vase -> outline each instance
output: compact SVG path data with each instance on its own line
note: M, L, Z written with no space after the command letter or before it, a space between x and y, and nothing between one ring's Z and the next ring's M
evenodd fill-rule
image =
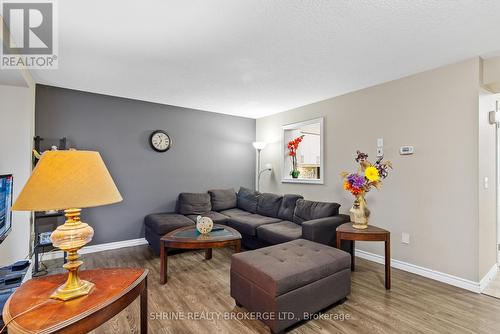
M298 170L292 170L292 172L290 173L292 177L292 178L297 179L299 177L300 171Z
M364 195L358 195L351 209L349 210L351 222L353 223L353 228L360 229L364 229L368 228L368 224L370 215L370 210L368 209Z
M207 234L212 230L213 226L213 222L211 218L207 217L198 216L197 219L196 228L202 235Z

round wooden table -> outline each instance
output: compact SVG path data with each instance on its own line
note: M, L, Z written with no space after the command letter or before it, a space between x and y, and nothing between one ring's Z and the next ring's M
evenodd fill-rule
M196 230L196 226L192 226L182 227L170 232L161 238L160 253L160 284L165 284L167 281L167 271L168 263L167 252L169 248L184 249L205 249L205 259L210 260L212 257L212 248L229 247L227 246L233 247L236 253L240 252L241 242L241 234L233 228L223 225L214 224L213 229L222 229L220 230L211 232L205 235L201 234Z
M147 279L148 269L130 268L113 268L108 269L84 270L79 272L80 278L93 282L95 286L88 295L65 301L48 298L58 286L65 282L67 274L52 275L41 278L37 278L29 280L19 287L11 296L6 303L3 310L3 318L8 327L8 333L41 333L45 334L52 333L86 333L96 328L120 312L140 295L140 327L141 333L147 333Z
M336 245L340 250L341 240L348 240L352 241L351 254L351 271L354 271L355 265L355 241L383 241L385 244L385 285L386 289L391 289L391 274L390 251L390 232L381 228L369 224L367 229L357 229L352 226L352 223L345 223L336 228Z

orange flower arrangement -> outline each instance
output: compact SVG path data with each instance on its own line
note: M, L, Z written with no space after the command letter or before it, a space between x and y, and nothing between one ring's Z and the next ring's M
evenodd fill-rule
M297 159L296 154L297 156L297 150L304 137L304 135L302 135L298 137L288 142L288 143L287 147L289 151L288 154L291 158L292 160L292 170L290 174L293 178L297 178L300 173L300 172L297 167Z
M388 176L388 169L392 169L392 165L390 161L382 161L384 157L379 157L374 164L367 160L368 155L357 150L355 161L360 164L358 172L352 173L350 174L346 172L341 173L341 177L345 180L343 186L345 190L351 192L355 197L362 196L373 187L379 189L382 184L382 180Z
M367 229L370 213L365 198L366 193L373 187L377 189L380 189L382 182L388 175L389 169L392 169L392 165L390 161L383 161L383 156L377 158L376 162L373 164L367 160L368 155L357 150L355 160L359 165L358 171L353 173L344 172L340 174L343 181L343 188L351 193L356 198L352 207L349 211L351 220L353 223L353 227L359 229Z

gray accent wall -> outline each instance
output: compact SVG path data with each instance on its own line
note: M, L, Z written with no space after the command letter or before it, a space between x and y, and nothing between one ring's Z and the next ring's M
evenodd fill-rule
M83 150L95 150L100 152L123 198L123 202L107 206L85 209L82 217L95 229L93 244L98 244L140 238L144 236L143 218L149 213L173 211L179 192L203 192L212 188L232 188L236 190L241 186L253 188L255 183L255 151L251 144L255 139L255 120L209 112L90 93L41 85L37 85L36 96L35 134L48 139L67 137L70 146ZM166 130L172 141L172 147L165 153L158 153L150 148L148 139L152 131L158 129Z

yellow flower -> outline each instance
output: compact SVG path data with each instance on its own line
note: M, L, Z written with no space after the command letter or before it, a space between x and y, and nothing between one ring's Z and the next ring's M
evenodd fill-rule
M365 169L365 176L368 180L372 182L380 180L379 179L379 174L378 169L372 166L370 166Z

